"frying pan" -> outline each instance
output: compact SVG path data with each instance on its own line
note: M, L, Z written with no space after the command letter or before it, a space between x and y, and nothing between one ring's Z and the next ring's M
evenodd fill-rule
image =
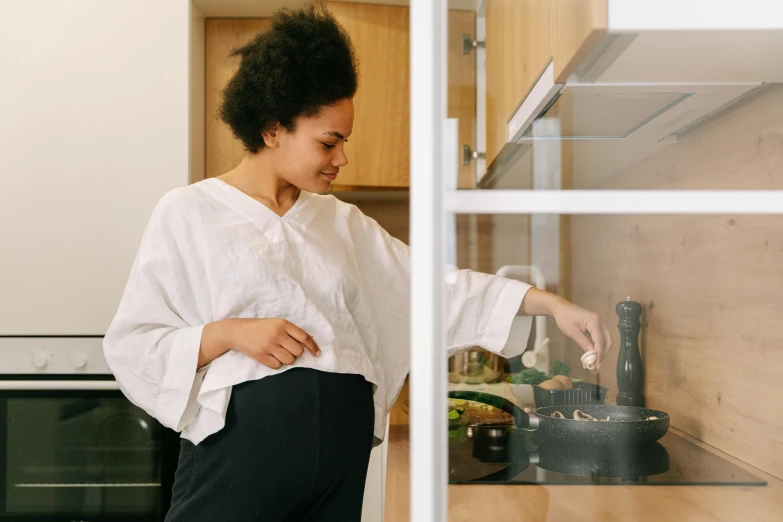
M670 420L668 413L654 409L626 406L594 405L584 405L554 406L539 408L533 414L529 414L506 399L495 395L472 391L456 390L448 393L450 398L470 400L491 405L511 414L517 427L536 431L541 440L582 444L643 444L657 441L668 431ZM610 421L582 421L573 419L573 413L578 409L598 419L610 418ZM561 419L550 416L557 410L566 418ZM653 420L646 420L650 417L658 417Z

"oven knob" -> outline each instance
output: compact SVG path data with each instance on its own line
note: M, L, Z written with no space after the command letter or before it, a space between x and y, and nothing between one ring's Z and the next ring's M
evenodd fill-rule
M44 353L35 353L32 358L32 365L38 369L44 369L47 365L49 361L49 356Z
M87 365L88 361L87 356L83 353L79 352L71 355L70 361L75 369L84 369Z

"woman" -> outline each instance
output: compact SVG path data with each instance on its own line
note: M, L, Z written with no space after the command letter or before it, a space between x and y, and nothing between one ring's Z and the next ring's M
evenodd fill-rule
M384 437L386 416L409 370L409 250L353 206L323 195L348 161L344 147L352 131L357 75L352 43L331 15L319 6L276 14L271 29L234 53L241 57L240 68L225 90L220 115L249 152L236 168L216 178L172 190L161 199L150 219L116 316L105 337L105 356L125 395L163 423L183 435L168 521L359 521L370 450ZM603 319L562 299L519 282L465 270L452 272L447 279L449 306L447 321L449 354L477 345L505 356L518 355L525 346L505 346L515 315L553 315L562 331L602 359L612 342Z

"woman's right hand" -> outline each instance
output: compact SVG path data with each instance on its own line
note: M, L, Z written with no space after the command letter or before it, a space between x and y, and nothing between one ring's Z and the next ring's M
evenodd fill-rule
M278 369L285 365L290 365L308 349L316 357L320 356L320 350L311 336L300 328L286 320L278 318L264 319L247 319L233 318L219 321L206 325L203 331L198 361L199 368L209 363L229 350L233 349L272 369Z

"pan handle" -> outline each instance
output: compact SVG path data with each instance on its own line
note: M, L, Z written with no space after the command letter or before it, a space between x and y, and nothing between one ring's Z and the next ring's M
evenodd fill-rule
M524 429L534 430L538 429L540 422L539 417L534 414L529 414L505 398L496 395L480 392L461 390L453 390L448 393L449 398L468 400L483 403L500 409L508 413L513 416L516 427Z

